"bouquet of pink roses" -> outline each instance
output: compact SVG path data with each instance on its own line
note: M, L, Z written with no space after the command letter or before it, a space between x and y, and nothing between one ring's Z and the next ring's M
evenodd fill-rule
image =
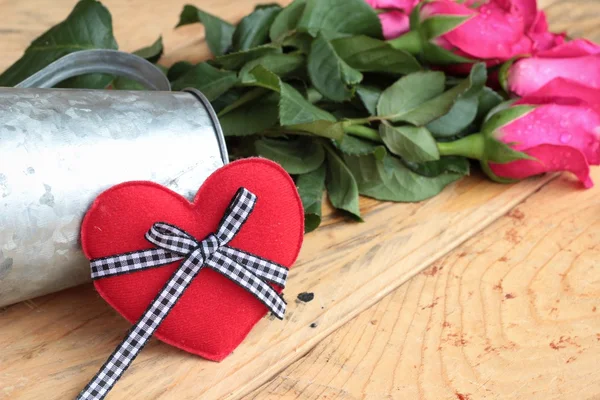
M590 187L589 166L600 164L600 46L582 39L570 40L563 34L550 32L545 16L534 0L296 0L285 7L274 4L260 5L235 26L193 6L184 7L178 26L200 22L205 26L206 41L215 58L196 65L183 61L164 69L175 90L193 86L206 94L218 112L232 158L260 155L280 163L296 181L305 208L307 231L316 228L320 222L322 197L326 191L333 206L359 219L358 194L390 201L417 201L432 197L449 184L469 174L470 160L478 160L484 172L495 181L513 181L552 171L571 171L586 187ZM81 0L67 19L35 40L22 58L0 76L0 86L11 86L65 54L83 48L117 48L109 12L96 0ZM122 89L135 87L131 81L107 76L93 76L65 82L67 86ZM163 51L161 40L135 53L157 63Z

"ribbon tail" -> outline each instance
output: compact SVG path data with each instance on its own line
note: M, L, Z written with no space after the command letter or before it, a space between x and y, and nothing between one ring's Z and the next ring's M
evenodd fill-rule
M86 386L78 396L76 400L100 400L104 398L127 369L181 297L203 265L203 257L201 249L195 249L190 255L174 273L152 302L139 320L130 330L127 336L115 350L94 377Z
M283 319L287 304L280 294L258 276L245 268L245 267L226 255L218 251L214 253L205 261L206 265L220 273L245 289L256 297L260 301L279 319Z

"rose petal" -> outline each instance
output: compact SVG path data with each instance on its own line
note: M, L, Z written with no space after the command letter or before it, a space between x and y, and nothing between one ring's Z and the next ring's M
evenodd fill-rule
M490 164L490 167L495 174L501 177L516 179L522 179L548 172L569 171L575 174L578 179L583 183L586 188L592 187L593 183L589 175L590 169L585 157L579 150L570 147L547 144L543 144L527 150L526 153L538 160L519 160L505 164Z
M408 13L418 4L419 0L364 0L372 7L376 9L382 9L399 10L404 11Z
M503 3L504 9L512 8L512 13L522 15L525 26L531 26L535 23L538 13L537 4L537 0L495 0Z
M538 90L525 96L514 104L529 104L533 105L540 104L556 103L563 104L580 105L584 104L592 108L596 113L600 115L600 93L599 89L589 87L565 78L556 78Z
M424 4L421 9L421 15L422 19L436 15L464 15L462 16L476 15L477 11L466 6L466 5L446 0L436 0Z
M380 20L382 25L384 37L389 40L397 37L410 30L410 25L409 16L403 12L399 11L390 11L392 12L383 13L379 15Z
M549 144L576 148L585 155L588 163L594 165L600 165L600 139L598 130L600 129L600 116L591 107L583 105L576 106L572 105L546 104L538 107L531 112L501 128L501 140L506 143L515 143L510 146L519 151L524 151L542 144Z
M600 45L584 39L577 39L556 46L551 49L536 54L537 57L546 58L569 58L600 54Z
M590 56L560 59L556 58L530 58L522 59L515 63L510 69L508 77L508 85L510 90L520 96L524 96L539 89L554 79L559 77L566 78L571 80L593 88L600 88L600 54L595 56Z
M527 34L533 43L533 52L535 53L548 50L564 43L566 35L565 33L560 33L556 34L549 31L546 15L544 12L540 11L537 15Z
M531 53L532 42L525 34L525 18L516 7L512 7L507 0L497 0L484 4L475 11L458 3L438 0L431 3L427 3L423 8L424 15L474 15L473 17L458 27L444 35L444 39L453 47L457 48L473 57L482 59L495 58L506 60L518 55Z

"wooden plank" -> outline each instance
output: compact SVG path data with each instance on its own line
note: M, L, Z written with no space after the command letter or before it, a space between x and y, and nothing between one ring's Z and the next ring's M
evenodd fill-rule
M235 353L219 364L203 360L154 341L145 349L114 391L113 398L196 398L202 394L209 399L238 397L261 384L309 350L325 337L363 310L373 304L428 265L506 212L544 184L548 178L527 181L513 186L494 185L476 176L450 187L439 196L429 201L417 204L363 202L366 223L357 224L330 217L325 226L307 237L299 261L292 270L286 297L293 300L302 291L314 292L317 299L307 304L292 302L284 322L262 320ZM72 397L81 389L121 339L127 329L127 324L97 297L90 285L81 287L9 307L0 313L0 391L6 398L36 399L52 394L56 398Z
M429 400L450 399L468 400L483 399L600 399L600 273L600 186L588 191L576 190L562 178L546 186L512 211L331 335L302 358L246 399L381 399L388 398ZM600 170L594 170L595 182L600 182Z
M114 391L112 398L222 398L239 397L255 388L304 354L330 333L381 298L429 264L490 223L544 185L549 178L530 180L514 186L495 185L476 175L450 187L439 197L419 204L394 204L362 199L361 206L367 222L363 224L349 223L328 211L323 228L309 235L298 263L292 272L287 297L294 298L300 292L309 290L316 293L317 299L307 304L290 302L290 311L284 322L262 320L236 352L220 364L199 359L156 341L149 344ZM73 397L94 373L125 333L129 325L100 300L91 286L87 285L6 308L0 314L0 398L45 399ZM167 48L166 64L181 59L199 60L207 55L200 26L191 26L172 32L183 1L164 2L135 0L127 2L112 0L104 2L112 10L117 36L124 50L133 50L151 42L163 31ZM1 47L0 69L18 58L27 44L42 31L63 18L75 2L65 0L55 1L49 9L46 2L19 2L15 0L0 0L4 15L12 15L0 23ZM222 2L217 0L202 0L195 4L233 22L254 7L255 1Z
M597 43L600 43L600 3L596 0L538 0L538 4L543 8L547 15L552 30L558 32L566 32L569 37L573 38L584 37Z

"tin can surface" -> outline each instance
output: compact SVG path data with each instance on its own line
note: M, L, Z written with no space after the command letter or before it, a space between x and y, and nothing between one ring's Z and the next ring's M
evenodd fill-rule
M194 92L148 92L97 90L21 89L0 88L0 306L70 287L90 280L89 263L81 251L79 241L80 223L88 207L97 195L114 184L132 180L150 180L166 186L191 200L203 181L215 170L227 162L227 155L219 123L210 105L201 94Z

